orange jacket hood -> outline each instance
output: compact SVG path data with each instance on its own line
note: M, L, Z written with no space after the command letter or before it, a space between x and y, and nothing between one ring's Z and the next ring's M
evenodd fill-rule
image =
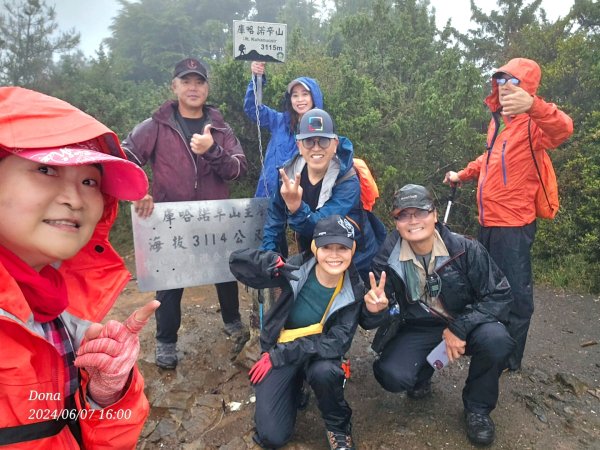
M505 65L495 71L494 75L498 73L506 73L520 80L519 86L531 95L535 95L539 86L541 79L541 69L535 61L524 58L514 58ZM492 112L498 111L501 106L499 102L499 89L496 79L492 77L492 93L486 97L485 102Z
M125 154L121 148L116 134L94 118L66 102L34 91L18 87L0 87L0 103L2 107L0 114L0 145L10 149L29 149L61 146L95 139L105 153L124 158ZM104 317L128 281L130 276L121 259L108 241L109 232L117 216L118 202L114 197L104 195L104 212L89 242L72 258L61 263L60 270L67 282L69 297L69 311L88 320L99 321ZM15 307L17 312L16 316L25 321L30 312L26 304L21 304L13 297L0 295L0 308L10 311Z

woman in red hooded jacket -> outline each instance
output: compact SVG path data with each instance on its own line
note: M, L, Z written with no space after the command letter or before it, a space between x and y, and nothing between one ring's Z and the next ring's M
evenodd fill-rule
M134 448L150 408L143 392L143 380L135 365L139 349L138 333L158 305L151 302L135 312L123 323L109 321L104 325L97 323L104 318L130 277L121 259L108 242L108 234L117 213L117 199L135 200L145 196L148 183L143 171L125 159L116 135L98 121L65 102L30 90L14 87L0 88L0 343L0 445L18 449Z
M447 172L444 183L456 183L478 179L477 195L480 229L478 237L508 279L514 298L511 309L509 331L517 343L514 353L508 359L507 366L511 371L520 369L530 321L534 309L531 261L530 254L536 232L536 218L535 197L540 184L532 156L532 149L536 154L536 161L542 161L542 151L560 146L574 132L571 118L552 103L548 103L536 94L541 78L541 69L535 61L523 58L514 58L492 75L492 91L485 101L493 115L489 125L485 152L459 172Z

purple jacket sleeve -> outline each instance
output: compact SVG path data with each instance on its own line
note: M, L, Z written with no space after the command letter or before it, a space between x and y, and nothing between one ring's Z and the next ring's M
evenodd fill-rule
M239 141L228 124L224 123L224 126L216 126L211 130L215 143L211 149L203 155L204 159L210 164L211 169L219 175L223 179L229 181L238 179L247 173L247 161L241 145Z
M131 161L141 166L144 166L150 158L154 151L158 135L158 125L156 122L149 118L136 126L122 142L121 145L126 154L127 158Z

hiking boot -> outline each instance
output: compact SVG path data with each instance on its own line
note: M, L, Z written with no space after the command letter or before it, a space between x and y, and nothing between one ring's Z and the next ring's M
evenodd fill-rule
M254 442L255 443L260 447L263 449L268 450L277 450L271 447L268 447L263 443L258 434L258 432L255 432L252 438Z
M232 322L224 323L224 333L231 337L235 337L246 334L249 334L249 330L242 321L238 319Z
M465 410L465 418L468 438L474 444L486 446L493 443L495 436L495 426L491 418L488 414L481 414L470 412Z
M164 343L156 340L155 357L155 363L159 368L171 370L176 368L178 361L177 354L176 343Z
M521 360L517 358L514 354L511 354L507 359L505 363L505 368L509 370L511 372L517 372L521 370Z
M349 428L348 433L339 431L327 431L326 434L330 450L355 450L351 433Z
M427 380L421 383L416 385L412 390L407 390L407 395L409 398L417 400L422 399L430 395L432 391L431 383L431 379L427 379Z
M517 373L521 371L521 367L519 366L513 366L507 365L503 368L502 373Z
M233 354L237 355L243 348L245 344L250 338L250 332L248 328L240 319L236 320L236 321L224 324L224 332L231 338L234 343L232 350L231 350Z

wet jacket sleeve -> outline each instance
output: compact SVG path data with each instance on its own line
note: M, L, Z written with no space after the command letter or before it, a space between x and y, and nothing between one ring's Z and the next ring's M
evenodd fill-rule
M158 135L158 124L151 119L148 119L137 125L122 142L121 145L128 159L140 166L144 166L150 159L155 149Z
M376 280L379 281L383 271L389 271L388 266L388 259L391 252L399 239L398 231L394 229L387 233L384 243L381 246L378 252L373 259L371 268ZM390 319L389 308L375 314L369 312L363 302L363 311L360 317L360 323L361 327L367 330L377 328L387 323ZM388 276L384 290L389 301L392 302L394 291L392 284L392 277ZM365 287L365 292L369 289Z
M281 276L276 278L272 278L274 263L281 256L277 253L272 251L263 251L255 249L243 249L232 252L230 256L229 262L231 273L235 276L237 280L255 289L261 289L280 286L286 283L285 277Z
M283 114L263 104L258 106L260 125L272 131L277 129L280 119ZM257 119L256 114L256 110L255 97L252 79L248 86L244 100L244 111L247 116L252 122L256 123ZM266 85L266 79L263 75L262 80L263 86Z
M385 239L378 252L373 259L372 264L372 270L375 276L376 280L379 280L383 271L387 270L388 262L389 257L394 247L399 239L399 234L396 229L392 229L387 235ZM386 284L386 289L387 287L387 282ZM387 293L387 288L386 290L386 295Z
M312 236L316 223L322 218L337 214L344 216L348 215L354 205L358 203L360 195L360 188L358 178L354 176L334 186L330 197L321 208L313 212L306 203L302 202L300 207L294 214L290 214L279 191L275 195L270 202L267 218L263 232L262 250L275 250L281 233L283 233L286 221L293 230L304 236Z
M93 410L86 400L83 406L80 396L76 395L78 409L85 409L89 411L86 417L81 416L80 423L84 448L95 449L134 449L136 445L149 412L149 405L143 391L144 387L144 381L136 365L133 370L129 387L121 399L112 405L100 410ZM84 393L89 380L86 372L82 370L82 389Z
M484 164L484 160L488 153L484 153L473 161L469 162L466 168L458 172L458 176L461 181L469 181L478 178L481 168Z
M287 220L287 209L284 201L279 191L278 190L270 200L265 225L263 229L263 237L261 246L261 250L276 250L279 240L279 236L284 233L286 220Z
M536 129L532 129L532 139L535 144L536 150L556 148L572 135L573 131L573 123L571 118L557 107L555 104L546 102L535 95L532 106L529 112L529 116L536 125Z
M235 180L246 174L247 170L247 161L241 145L239 141L228 124L224 123L224 126L212 130L214 141L214 145L202 156L209 164L212 170L219 175L222 179L228 181Z
M274 367L280 367L289 364L300 364L314 357L325 359L334 359L341 358L350 348L354 334L357 328L361 305L362 303L358 301L337 311L335 319L329 319L335 321L328 329L321 334L303 337L290 342L277 344L269 350L270 357Z
M361 315L360 313L359 323L362 328L368 330L376 328L388 322L390 318L389 311L389 307L377 313L372 313L367 309L365 304L363 302L361 309Z
M466 248L467 253L466 274L475 296L474 303L467 305L463 314L459 315L449 326L450 331L462 340L466 340L467 335L476 327L484 323L497 322L507 322L512 300L511 290L507 279L486 251L482 244L476 241L470 241Z

